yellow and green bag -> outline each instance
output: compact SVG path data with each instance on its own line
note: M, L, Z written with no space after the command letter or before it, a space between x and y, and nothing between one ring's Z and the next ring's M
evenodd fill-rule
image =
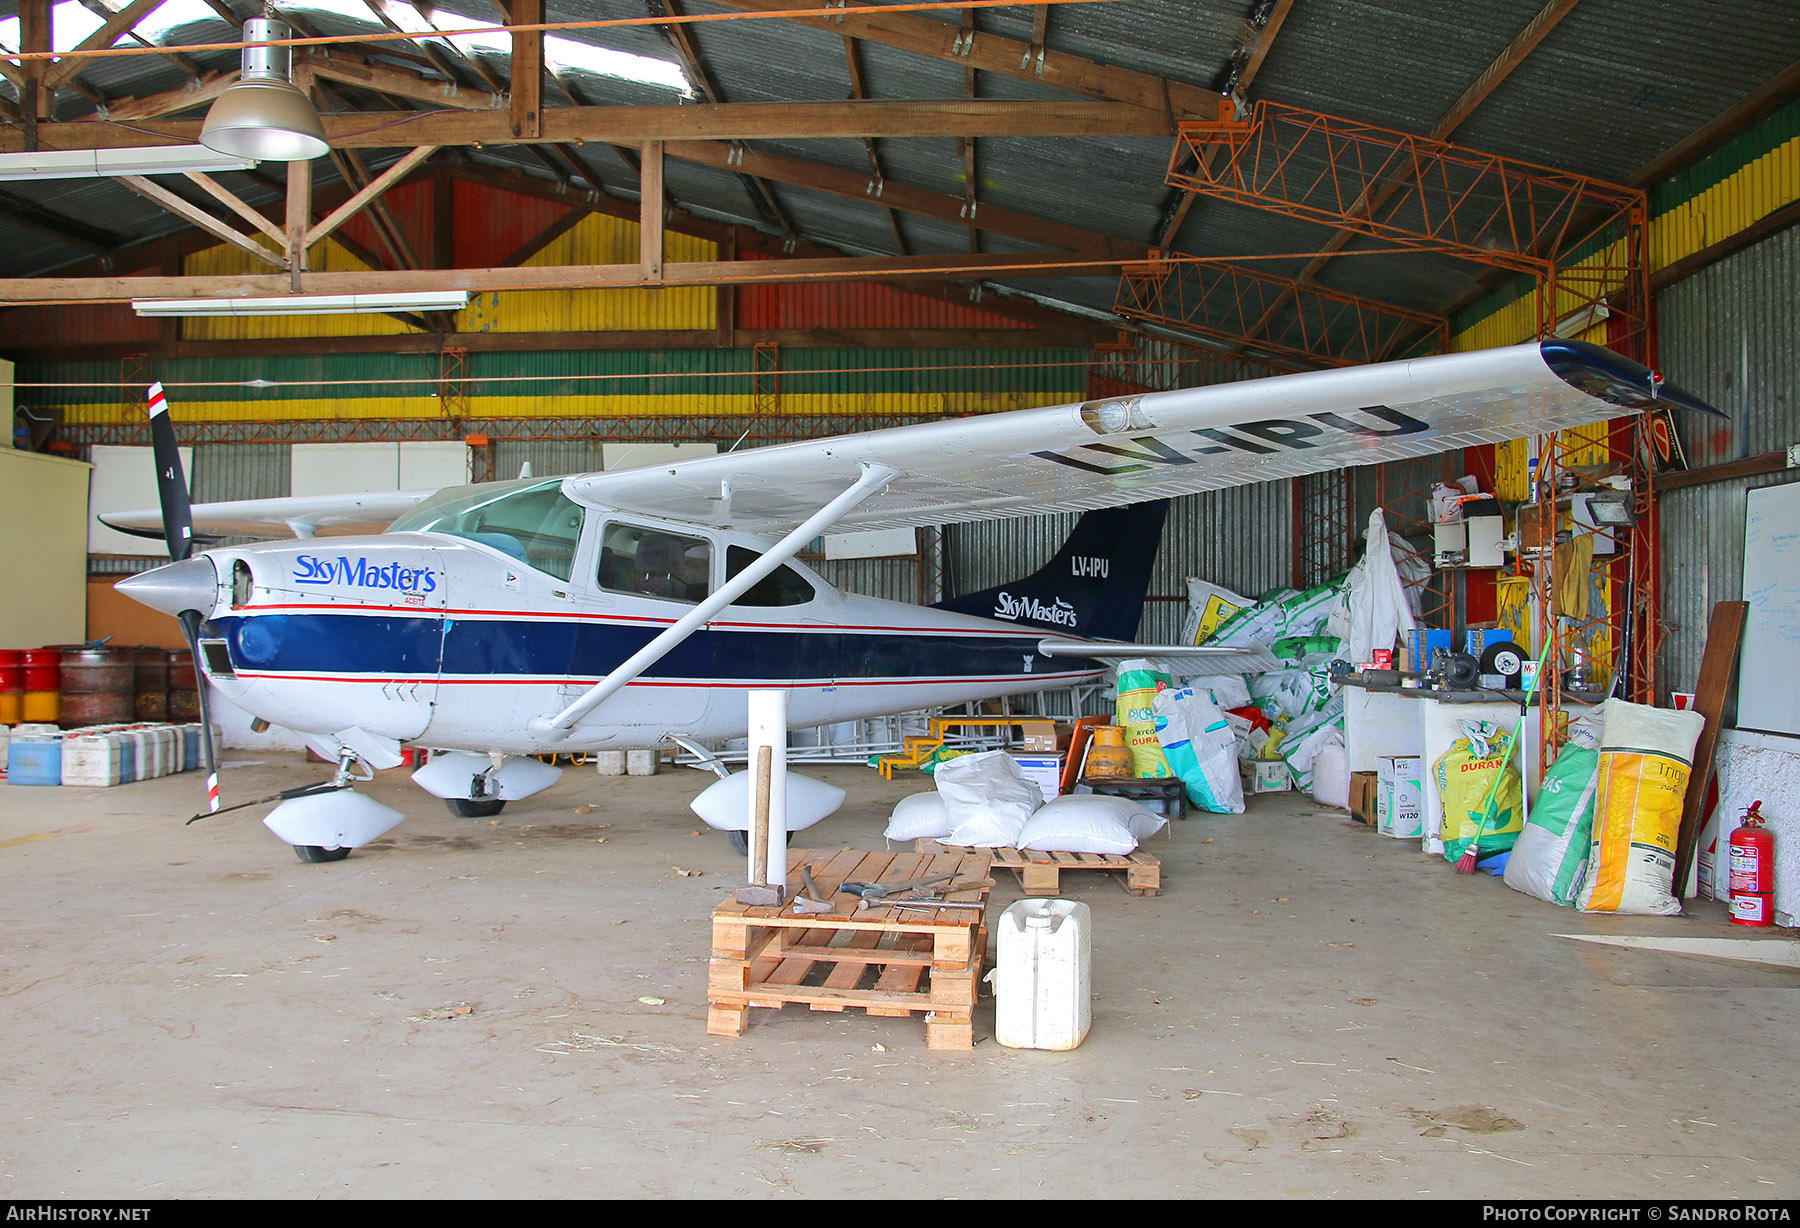
M1444 857L1453 864L1458 861L1479 836L1479 854L1482 858L1511 850L1523 828L1523 786L1517 765L1509 761L1508 751L1514 735L1493 722L1465 722L1465 737L1453 741L1450 749L1433 765L1433 776L1442 805ZM1491 805L1487 801L1496 773L1505 772Z

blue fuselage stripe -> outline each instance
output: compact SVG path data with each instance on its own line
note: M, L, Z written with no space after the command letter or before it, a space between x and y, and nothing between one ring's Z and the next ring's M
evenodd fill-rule
M664 629L658 625L314 613L273 613L212 619L208 632L227 639L234 667L240 671L316 675L494 677L597 678L610 672ZM1025 660L1037 657L1038 636L971 636L826 629L815 631L757 630L703 630L691 636L644 673L645 679L844 680L1026 675ZM1096 667L1083 659L1058 660L1054 672L1077 672ZM1033 671L1051 672L1039 661Z

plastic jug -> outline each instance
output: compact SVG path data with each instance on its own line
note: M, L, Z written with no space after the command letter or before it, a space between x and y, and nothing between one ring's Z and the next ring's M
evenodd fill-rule
M1000 916L996 941L996 967L989 973L996 999L995 1039L1006 1047L1063 1050L1076 1048L1087 1035L1091 1019L1091 913L1087 904L1059 899L1028 898L1010 905Z

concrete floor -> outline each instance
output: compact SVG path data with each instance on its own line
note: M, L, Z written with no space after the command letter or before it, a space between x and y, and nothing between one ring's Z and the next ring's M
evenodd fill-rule
M334 865L303 865L260 826L261 808L183 827L202 790L197 774L105 790L0 787L0 1025L6 1040L0 1198L956 1197L1792 1198L1800 1194L1800 1130L1794 1115L1800 971L1568 941L1560 933L1746 938L1706 901L1685 918L1603 918L1563 911L1450 868L1293 795L1255 797L1246 816L1195 816L1149 846L1164 861L1164 894L1132 899L1108 876L1073 876L1062 892L1093 907L1095 1001L1090 1039L1070 1054L1008 1050L991 1041L992 1002L979 1011L972 1053L929 1053L916 1020L759 1009L742 1039L705 1034L709 912L742 865L684 806L708 779L694 772L607 779L573 769L556 788L491 820L459 820L391 772L371 792L413 816L386 839ZM840 767L811 770L850 789L850 801L805 843L876 848L891 803L928 783ZM274 759L225 771L228 802L320 777L324 768ZM1007 875L994 902L1020 894Z

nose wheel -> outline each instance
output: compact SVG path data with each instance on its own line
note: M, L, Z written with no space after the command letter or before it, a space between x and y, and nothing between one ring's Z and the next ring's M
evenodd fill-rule
M326 848L318 846L294 845L293 848L300 860L310 863L327 863L341 860L349 856L350 848Z

